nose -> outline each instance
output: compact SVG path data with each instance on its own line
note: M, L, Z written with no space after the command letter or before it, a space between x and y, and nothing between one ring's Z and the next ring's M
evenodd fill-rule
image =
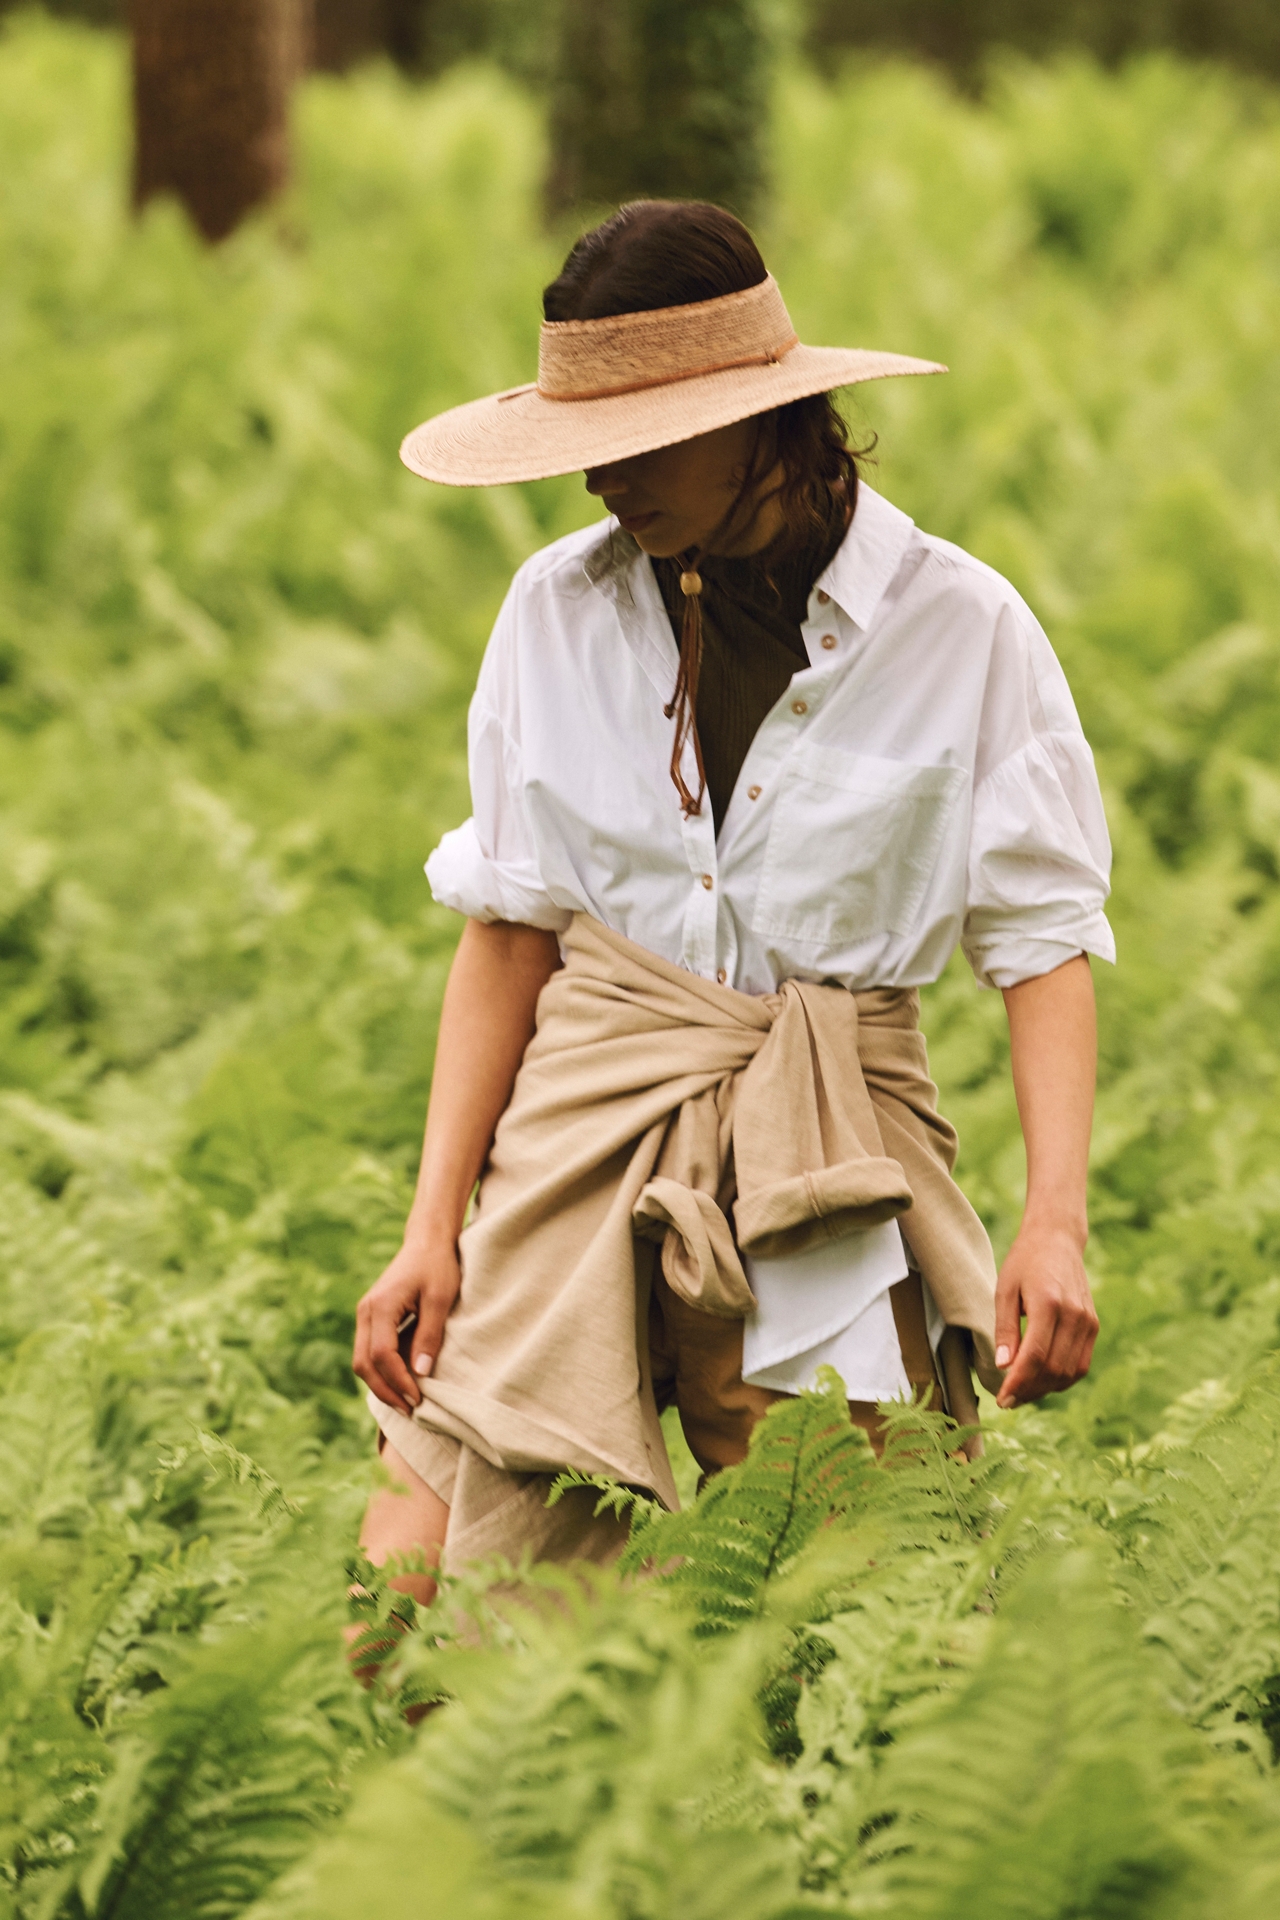
M585 477L586 492L599 497L604 495L617 496L627 491L627 484L622 467L618 465L609 465L586 470Z

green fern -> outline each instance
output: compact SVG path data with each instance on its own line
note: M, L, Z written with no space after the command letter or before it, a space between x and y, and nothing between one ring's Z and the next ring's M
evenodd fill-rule
M1217 1396L1218 1405L1174 1407L1165 1437L1146 1450L1137 1477L1141 1497L1125 1507L1118 1531L1130 1563L1126 1583L1145 1615L1144 1635L1170 1657L1175 1698L1188 1717L1228 1745L1252 1741L1261 1760L1271 1762L1276 1692L1280 1679L1280 1363L1272 1359L1251 1374L1234 1394Z
M755 1429L746 1461L714 1477L689 1510L673 1515L645 1513L620 1562L622 1572L659 1569L659 1578L692 1601L705 1632L716 1633L738 1627L758 1612L765 1583L785 1573L821 1527L863 1506L875 1475L875 1461L865 1435L851 1424L841 1382L827 1369L821 1389L778 1404Z
M187 1914L213 1920L237 1914L299 1853L313 1829L340 1806L340 1743L323 1705L343 1685L327 1619L317 1626L279 1620L201 1651L157 1698L145 1721L118 1745L115 1773L100 1802L101 1836L76 1881L86 1913L96 1920L154 1920Z
M846 1847L839 1876L861 1909L882 1903L904 1920L976 1920L987 1914L1090 1915L1102 1920L1234 1911L1249 1862L1239 1859L1231 1876L1221 1874L1220 1853L1229 1829L1257 1867L1265 1861L1264 1833L1278 1802L1253 1792L1237 1774L1217 1774L1209 1756L1163 1699L1157 1676L1140 1658L1134 1624L1112 1600L1106 1566L1079 1554L1044 1562L1012 1593L989 1633L980 1659L960 1687L899 1717L873 1768L836 1773L825 1817L827 1859Z
M754 1695L785 1631L762 1620L743 1633L700 1644L685 1605L674 1592L600 1568L494 1567L466 1582L445 1583L442 1621L425 1616L397 1648L402 1693L448 1695L448 1704L426 1722L415 1751L414 1777L435 1821L447 1816L477 1862L465 1896L482 1912L506 1888L494 1911L515 1913L527 1894L540 1912L539 1886L557 1889L548 1911L660 1917L674 1910L712 1920L800 1912L790 1871L792 1841L780 1826L765 1846L750 1823L765 1809L753 1773L766 1751Z
M23 1915L58 1914L72 1895L79 1867L91 1843L102 1792L114 1764L95 1728L75 1710L85 1630L82 1595L75 1594L70 1604L41 1619L10 1598L0 1609L0 1896L7 1911Z

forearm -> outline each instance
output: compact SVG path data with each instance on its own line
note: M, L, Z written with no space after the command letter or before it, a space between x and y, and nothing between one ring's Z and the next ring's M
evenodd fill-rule
M419 1178L401 1249L358 1304L353 1368L383 1403L407 1415L422 1401L421 1382L430 1373L461 1284L457 1240L471 1193L485 1161L499 1119L509 1101L519 1064L534 1030L538 995L559 963L558 945L553 934L525 926L467 921L446 986ZM400 1349L400 1329L410 1318L415 1322L408 1365Z
M1010 1033L1012 1074L1026 1150L1027 1176L1024 1228L1067 1232L1082 1248L1087 1237L1087 1169L1095 1090L1097 1046L1095 1001L1088 959L1082 954L1052 972L1004 991Z
M1096 1014L1088 960L1083 954L1052 972L1005 991L1014 1085L1026 1148L1027 1189L1023 1223L998 1276L996 1327L996 1363L1007 1370L998 1398L1007 1407L1068 1387L1088 1370L1098 1324L1081 1256L1087 1236L1086 1180L1096 1072Z
M406 1243L456 1238L501 1115L509 1101L519 1064L534 1030L537 996L560 962L555 934L526 926L468 920L459 944L444 995L419 1177L406 1228Z

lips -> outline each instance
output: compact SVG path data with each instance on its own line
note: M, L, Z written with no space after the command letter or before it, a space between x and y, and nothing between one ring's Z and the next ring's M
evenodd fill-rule
M651 525L659 516L656 510L647 513L632 515L617 514L620 526L627 532L633 534L641 532Z

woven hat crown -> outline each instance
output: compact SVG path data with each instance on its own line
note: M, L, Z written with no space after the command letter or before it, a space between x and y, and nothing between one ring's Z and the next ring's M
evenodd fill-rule
M537 391L542 398L555 401L580 401L627 394L731 369L774 364L799 343L786 306L772 275L743 291L692 304L587 320L543 322L540 335Z

